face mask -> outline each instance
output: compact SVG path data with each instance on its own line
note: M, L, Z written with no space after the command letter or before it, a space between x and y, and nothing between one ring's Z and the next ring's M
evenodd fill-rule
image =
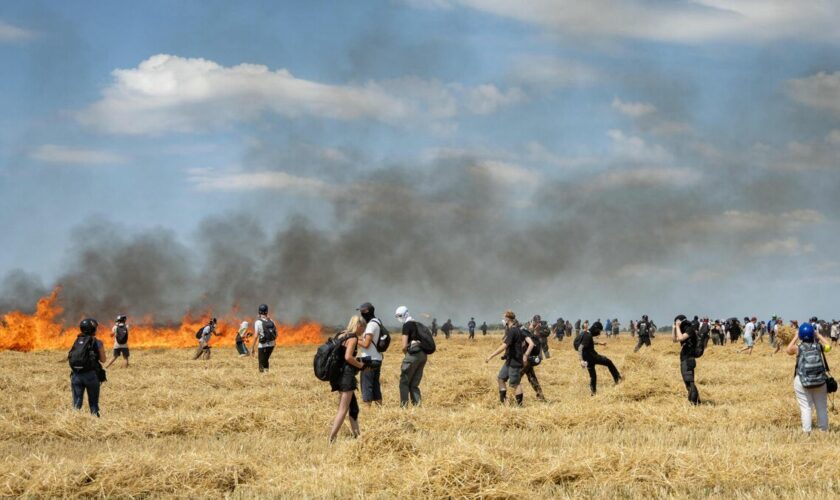
M374 315L374 311L372 310L367 310L369 311L360 312L362 317L366 322L370 322L375 316Z

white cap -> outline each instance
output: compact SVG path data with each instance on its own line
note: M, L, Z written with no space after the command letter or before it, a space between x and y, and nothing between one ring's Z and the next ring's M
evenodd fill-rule
M404 323L406 319L409 315L409 312L406 306L400 306L396 309L395 314L396 318L402 323Z

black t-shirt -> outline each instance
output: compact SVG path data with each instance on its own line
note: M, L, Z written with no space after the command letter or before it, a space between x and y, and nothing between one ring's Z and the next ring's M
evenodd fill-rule
M681 341L680 360L683 361L687 359L696 357L695 352L695 347L697 340L697 336L696 332L692 331L688 333L689 338L685 340Z
M649 325L646 321L641 321L637 323L637 329L639 336L649 336L650 332L649 331Z
M582 358L585 360L590 360L598 355L595 349L594 339L592 335L589 331L586 331L581 334L580 345L582 352Z
M416 323L413 321L408 321L403 324L402 331L402 335L408 336L408 342L410 343L415 340L418 340L418 329Z
M522 358L524 353L523 344L525 341L525 336L520 328L515 326L506 329L504 340L504 342L507 346L506 355L506 364L513 367L523 367Z

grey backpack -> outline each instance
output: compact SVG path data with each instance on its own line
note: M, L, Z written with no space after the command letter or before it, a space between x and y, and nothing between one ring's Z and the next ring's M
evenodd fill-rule
M803 342L799 347L796 368L796 375L799 376L801 385L805 388L812 388L821 386L826 383L827 378L826 369L822 354L822 346L816 342Z

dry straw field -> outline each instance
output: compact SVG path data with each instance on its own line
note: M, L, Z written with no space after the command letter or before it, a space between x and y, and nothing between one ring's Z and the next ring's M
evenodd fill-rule
M792 389L793 359L760 343L752 356L736 355L734 346L711 347L699 362L698 380L704 404L696 408L688 406L678 367L677 347L667 338L655 338L653 348L634 355L627 335L600 350L615 361L627 382L614 388L606 371L598 371L602 389L596 397L589 397L586 373L578 367L569 339L551 342L554 356L538 369L549 403L538 403L526 384L526 407L499 407L494 379L500 362L483 363L483 359L501 339L496 334L471 343L463 337L439 341L439 352L431 357L423 383L424 407L405 411L398 409L398 355L388 355L383 375L384 407L361 411L362 438L353 440L346 429L333 447L326 443L337 397L311 374L313 346L283 347L272 357L272 373L260 377L254 360L237 358L232 347L216 348L211 362L190 361L188 350L135 350L130 370L114 364L102 392L103 419L71 411L68 370L62 351L0 352L0 457L0 496L239 497L629 497L781 497L820 498L840 496L838 412L831 409L831 433L802 435ZM828 357L837 364L840 358L834 350Z

